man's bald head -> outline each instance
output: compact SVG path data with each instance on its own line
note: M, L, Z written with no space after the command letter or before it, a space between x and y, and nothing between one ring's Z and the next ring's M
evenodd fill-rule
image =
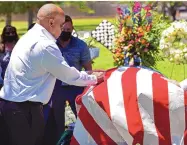
M61 28L65 20L64 11L58 6L54 4L46 4L42 6L39 10L37 14L37 23L44 27L47 31L48 31L56 38L58 38L61 32Z
M46 19L53 18L57 15L62 14L60 15L64 15L64 13L62 9L54 4L46 4L42 6L39 10L37 14L37 18L40 20Z

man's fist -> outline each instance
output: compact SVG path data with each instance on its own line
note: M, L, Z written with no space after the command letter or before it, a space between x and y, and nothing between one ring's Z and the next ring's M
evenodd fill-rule
M105 71L102 71L98 70L100 71L94 70L93 71L89 71L86 73L93 75L95 75L97 78L97 84L99 84L104 81Z

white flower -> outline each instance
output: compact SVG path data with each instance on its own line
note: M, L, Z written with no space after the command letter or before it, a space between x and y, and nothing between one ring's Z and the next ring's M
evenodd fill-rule
M179 59L180 55L179 54L175 54L174 58L177 59Z
M168 51L165 51L166 58L167 57L170 55L170 51L166 50Z
M184 47L183 52L187 52L187 48L185 48Z
M187 53L186 54L185 52L184 57L187 61Z
M175 54L175 53L174 49L171 49L170 54Z
M178 49L176 50L175 51L176 54L181 54L182 52L182 51Z
M126 46L122 49L127 50L128 50L128 46Z
M171 63L173 60L173 58L170 58Z
M163 31L160 41L159 47L163 52L164 54L169 60L174 62L178 64L183 63L187 63L186 58L187 60L187 22L185 21L175 21L177 22L173 22L170 27ZM185 57L185 61L184 59Z

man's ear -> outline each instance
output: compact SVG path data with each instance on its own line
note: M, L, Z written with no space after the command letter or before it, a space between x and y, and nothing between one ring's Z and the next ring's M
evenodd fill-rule
M49 19L49 23L50 27L53 27L54 23L54 19Z

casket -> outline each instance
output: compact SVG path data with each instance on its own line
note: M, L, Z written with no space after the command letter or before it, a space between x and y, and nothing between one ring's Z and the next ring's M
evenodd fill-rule
M175 144L186 145L187 143L186 133L187 121L187 112L185 108L187 104L187 92L181 88L170 82L160 73L148 69L133 67L124 67L119 69L112 69L107 71L105 75L105 81L96 86L88 87L83 94L76 98L76 102L78 115L73 134L71 145L125 145L126 143L129 145L170 145Z

